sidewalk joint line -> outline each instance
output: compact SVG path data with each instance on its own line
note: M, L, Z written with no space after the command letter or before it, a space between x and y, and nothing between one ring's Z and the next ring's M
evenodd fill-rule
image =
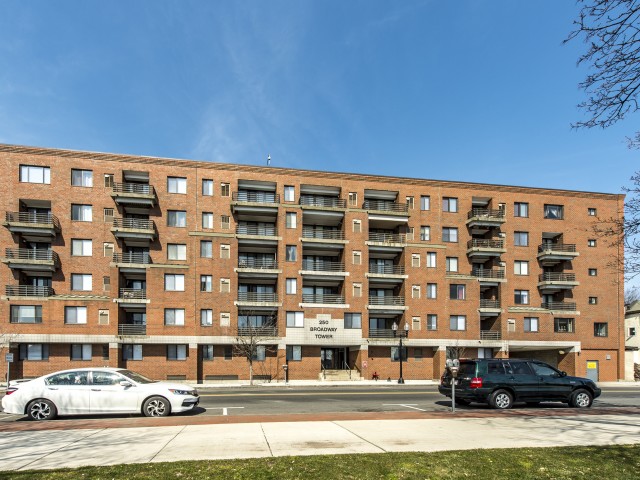
M343 429L365 442L380 450L385 453L389 453L385 449L364 438L356 433L350 430L344 426L340 424L335 421L330 422Z
M264 427L262 423L260 423L260 426L266 443L269 450L271 457L274 457L271 447L265 432L264 429Z
M148 461L148 462L152 462L172 441L180 434L185 430L187 426L185 425L172 437L165 443L165 445L160 448Z

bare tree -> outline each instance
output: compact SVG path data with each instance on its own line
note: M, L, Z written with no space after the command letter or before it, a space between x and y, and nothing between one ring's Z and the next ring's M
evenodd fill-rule
M251 317L256 316L255 312L245 315L249 320L245 323L238 325L238 334L235 338L233 346L233 352L234 356L244 357L247 361L249 368L249 375L250 385L253 385L254 369L254 363L261 355L275 352L277 347L273 345L274 339L277 335L277 317L272 311L268 316L269 320L265 323L255 324L251 321Z
M632 287L629 287L625 289L624 297L624 301L625 305L630 305L639 300L640 300L640 287L636 286Z

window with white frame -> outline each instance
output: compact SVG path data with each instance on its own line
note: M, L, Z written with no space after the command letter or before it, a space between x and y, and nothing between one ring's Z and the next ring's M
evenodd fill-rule
M295 200L295 187L293 186L285 186L284 189L284 201L287 202L294 202Z
M220 281L220 293L230 293L230 279L228 278L221 278Z
M420 267L420 254L416 253L414 254L412 254L412 267Z
M230 184L228 183L221 183L220 188L221 186L221 196L224 197L229 197L230 195Z
M50 167L35 166L25 165L20 165L20 182L27 183L50 184Z
M458 257L446 257L446 271L449 272L458 272Z
M426 257L427 261L427 268L436 268L437 264L437 256L436 252L428 252Z
M358 329L362 328L362 318L361 313L345 313L344 320L344 329Z
M64 311L65 313L65 324L87 324L87 307L81 306L66 306Z
M358 298L362 296L362 284L358 282L352 284L353 290L353 296L354 298Z
M286 257L286 261L289 262L293 262L297 261L297 246L295 245L286 245L286 252L285 250Z
M595 208L588 208L588 215L591 216L597 216L597 209Z
M92 274L71 274L71 289L79 291L92 291Z
M106 223L113 223L114 219L114 209L112 208L104 208L103 211L103 221Z
M524 331L527 332L538 332L539 330L539 319L536 317L524 317Z
M29 361L40 361L49 359L49 344L20 344L19 349L19 359Z
M89 170L71 169L71 186L89 187L93 187L93 171Z
M167 177L167 189L168 193L179 194L187 194L187 178L181 177Z
M428 226L421 226L420 229L420 240L423 241L430 241L430 227Z
M184 291L185 289L184 281L185 275L183 274L165 274L165 291Z
M429 283L428 282L427 287L426 295L428 299L436 299L437 297L437 284L433 283Z
M205 229L213 229L214 227L214 216L212 212L203 212L202 215L202 228Z
M412 288L412 298L415 299L419 299L420 297L420 286L418 285L413 285Z
M167 213L167 226L172 227L183 228L187 226L187 216L186 211L168 210Z
M90 361L92 358L92 344L71 344L71 348L70 357L71 360Z
M224 229L230 229L230 216L226 215L223 215L219 218L221 218L221 228Z
M221 244L220 247L220 258L223 259L230 259L230 254L231 246L228 244Z
M435 314L429 314L427 315L426 328L428 330L437 330L437 315Z
M286 281L286 294L297 294L297 279L295 278L287 278Z
M410 210L414 209L414 197L412 196L406 196L406 203L408 207Z
M422 211L426 211L430 210L430 196L424 195L422 195L420 201L420 208Z
M450 330L453 331L462 331L466 330L466 316L462 315L451 315L450 318Z
M528 217L528 210L529 204L525 202L515 202L514 205L514 216L517 217Z
M421 320L419 316L418 317L414 316L413 318L412 316L412 330L420 330L421 328Z
M596 239L588 239L588 247L595 247L597 246L597 242Z
M88 239L71 239L71 256L92 256L92 240Z
M452 243L457 243L458 241L458 228L452 227L443 227L442 230L442 240L443 242Z
M544 204L544 219L563 219L563 205L558 205Z
M529 290L514 290L514 303L517 305L528 305L529 303Z
M123 360L137 360L135 361L143 360L143 349L141 344L123 344L122 347L122 354Z
M353 229L352 229L354 233L361 233L361 220L355 219L353 221Z
M304 325L304 312L286 312L286 326L289 328L302 328Z
M253 353L252 358L253 361L257 361L262 362L266 360L266 346L262 345L257 345Z
M288 345L286 347L286 360L289 361L301 361L302 357L302 346L298 346Z
M529 237L528 232L522 231L517 231L515 232L514 233L514 245L517 246L528 246L529 244Z
M212 292L212 275L201 275L200 278L200 291L203 292Z
M10 323L37 324L42 323L42 305L11 305L10 310L11 314L10 319Z
M349 192L348 195L348 200L349 206L356 206L357 208L358 203L358 199L357 192Z
M466 298L466 285L462 284L450 284L450 299L453 300L465 300Z
M297 216L295 212L286 212L286 228L293 229L297 228Z
M554 333L574 333L574 318L554 318Z
M205 240L201 240L200 243L200 257L203 258L212 258L212 252L213 242L211 241Z
M359 251L353 251L352 254L352 261L353 265L360 265L361 263L361 252Z
M214 184L212 179L203 179L202 182L202 195L205 196L213 196L213 194ZM186 190L186 184L185 186L185 192Z
M524 276L529 275L529 262L527 261L516 260L515 262L514 260L514 274Z
M112 258L114 253L114 244L110 242L107 242L103 243L103 256L107 258Z
M230 326L230 313L226 312L221 312L220 315L220 326L226 327Z
M187 359L187 345L183 344L177 345L167 345L167 360L183 361Z
M167 244L167 256L168 260L186 260L186 248L187 248L186 244Z
M92 222L92 205L72 204L71 209L71 220L75 221Z
M442 204L443 208L443 212L457 212L458 210L458 199L454 197L443 197Z
M185 309L173 308L168 308L164 310L164 324L167 326L184 326L185 318Z
M201 309L200 314L200 322L201 326L212 326L213 320L213 310L209 309Z

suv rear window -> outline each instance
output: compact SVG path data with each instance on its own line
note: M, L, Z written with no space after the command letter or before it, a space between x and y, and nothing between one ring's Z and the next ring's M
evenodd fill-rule
M476 363L474 362L461 362L459 367L458 376L475 376L476 374Z

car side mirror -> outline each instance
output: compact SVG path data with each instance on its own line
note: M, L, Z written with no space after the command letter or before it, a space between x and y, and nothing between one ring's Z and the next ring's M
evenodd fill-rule
M565 371L561 371L560 373L560 377L564 377L568 375L567 374Z
M120 381L120 386L126 387L130 387L134 385L130 382L125 380L121 380L123 381Z

